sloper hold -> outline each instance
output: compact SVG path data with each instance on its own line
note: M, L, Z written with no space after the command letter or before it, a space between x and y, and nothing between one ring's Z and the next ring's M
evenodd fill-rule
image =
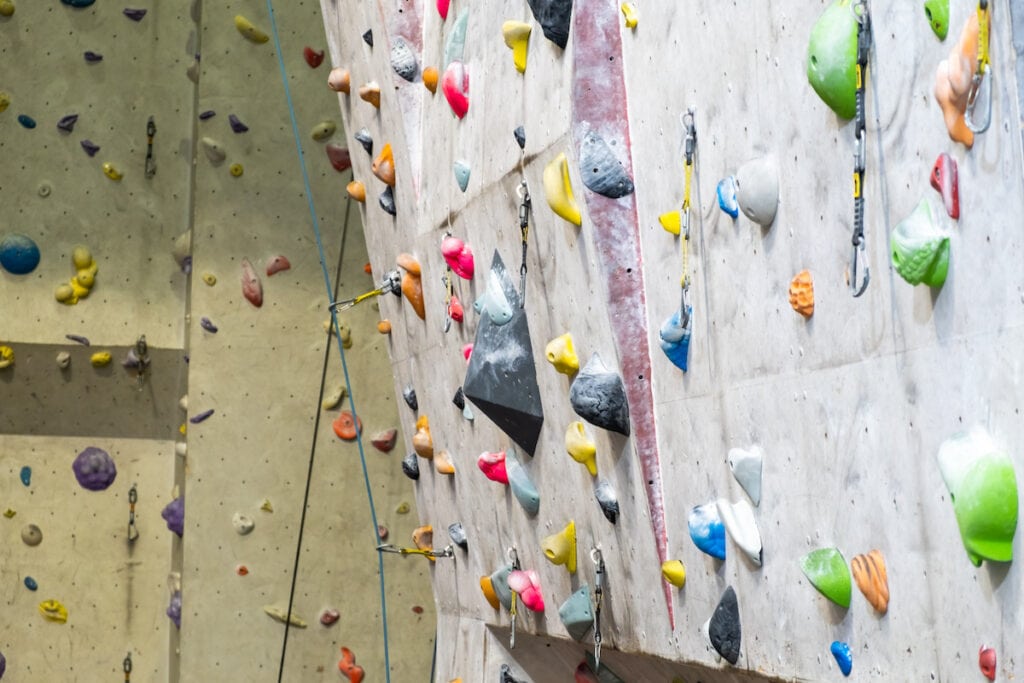
M457 16L454 22L446 40L443 58L443 65L445 69L452 63L457 61L461 62L463 59L465 42L468 23L468 7L464 7Z
M753 513L753 509L745 499L733 504L727 500L720 498L717 502L718 511L726 529L733 540L758 567L762 565L762 542Z
M773 158L766 157L747 162L738 169L735 176L736 198L739 207L749 219L765 228L771 227L776 215L779 195L779 188L777 164Z
M541 540L541 547L545 556L553 565L564 565L570 574L575 574L577 563L577 548L576 529L574 521L570 520L568 524L560 531L550 535Z
M474 302L474 309L478 315L486 315L492 324L498 326L504 325L511 321L514 313L513 309L498 277L493 270L489 273L485 293Z
M994 648L982 645L979 649L979 667L982 673L988 680L993 681L996 679L997 665L997 659L996 652Z
M665 320L659 330L659 344L666 357L677 367L685 373L688 368L688 349L692 334L692 306L687 306L687 317L686 326L681 323L680 309L675 310L672 315Z
M763 458L763 452L761 448L755 445L748 449L733 448L729 450L727 460L734 477L750 498L754 506L758 506L761 498L761 489Z
M890 240L890 251L892 265L900 276L911 285L925 284L937 288L944 284L948 271L950 252L950 243L949 236L939 229L934 223L932 211L927 199L922 199L912 214L902 221L893 229Z
M461 522L456 522L448 525L448 535L452 542L464 550L468 550L468 541L466 532Z
M397 37L393 43L390 56L392 68L400 77L409 82L414 82L418 71L418 66L416 58L409 46L401 37Z
M580 148L580 170L582 179L586 187L601 195L615 199L631 194L634 190L634 185L621 161L617 159L608 143L597 132L590 130L585 135Z
M629 408L624 386L621 377L608 369L596 351L590 360L578 374L570 388L570 401L574 410L578 415L596 426L628 436L630 435Z
M925 0L923 7L930 26L937 37L941 40L945 40L948 33L949 23L949 0Z
M527 513L535 516L539 510L540 497L537 489L519 459L514 449L509 446L505 455L505 463L509 486L513 494Z
M561 153L546 165L543 174L543 182L546 198L551 209L559 216L580 227L582 221L580 209L574 197L565 153Z
M732 665L736 665L739 658L741 643L741 625L737 598L734 590L730 585L723 594L708 624L708 636L712 645L717 652Z
M373 155L373 139L368 129L364 127L357 131L354 135L355 140L362 146L368 155Z
M573 0L528 0L530 8L535 18L542 28L545 37L564 50L567 44Z
M525 683L512 675L511 667L507 664L503 663L500 668L500 676L499 683Z
M852 654L848 644L841 641L834 641L831 645L830 650L844 676L849 676L852 670Z
M821 15L812 29L807 52L807 78L816 93L840 118L851 119L855 114L856 68L857 36L858 24L853 11L852 0L835 0Z
M496 325L489 316L481 316L463 387L464 395L529 454L534 454L543 421L543 412L527 318L516 290L497 251L495 250L491 269L512 309L512 318L504 325Z
M724 560L726 556L725 539L725 528L715 502L693 507L688 517L688 527L691 538L695 545L703 552L720 560Z
M800 561L803 572L815 588L823 595L841 607L849 608L852 590L851 577L845 559L836 547L818 548L802 557Z
M459 187L462 192L466 192L470 176L471 168L467 161L459 159L453 162L453 169L456 180Z
M594 494L604 515L612 524L616 524L619 511L619 507L614 489L609 481L601 479L594 485Z
M559 616L563 624L572 638L577 641L581 641L592 626L594 618L589 584L584 584L559 606Z
M464 118L469 109L469 68L460 61L453 61L446 69L442 78L442 91L454 114L460 119Z
M507 20L502 25L502 33L506 46L512 49L514 66L519 73L525 73L527 62L528 44L532 28L530 24L513 20Z

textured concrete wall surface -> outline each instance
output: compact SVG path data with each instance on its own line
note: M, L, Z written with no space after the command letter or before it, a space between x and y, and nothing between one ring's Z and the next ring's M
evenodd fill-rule
M842 677L828 649L834 640L850 643L856 676L873 680L970 680L980 676L977 651L983 643L997 648L1000 680L1019 676L1022 576L1017 564L969 564L935 455L946 439L977 424L987 428L1021 472L1020 367L1017 357L1024 330L1019 217L1024 207L1016 66L1009 1L992 2L992 126L969 149L950 140L933 93L937 65L950 54L976 4L951 2L949 37L935 37L919 4L871 2L874 42L867 74L865 234L871 282L863 296L852 298L847 279L851 254L853 123L832 113L806 82L806 54L812 27L829 3L637 3L639 25L627 29L615 0L575 0L565 50L546 39L527 2L451 3L446 20L428 0L322 1L332 60L351 73L352 93L339 99L347 132L367 128L378 150L388 141L395 152L395 217L377 205L385 186L372 172L372 158L352 143L354 175L368 188L363 214L374 273L390 269L404 251L421 263L427 319L421 321L406 300L382 299L380 312L394 323L391 352L395 391L414 386L436 450L452 452L455 475L438 474L424 459L416 489L422 520L440 530L459 520L468 532L470 549L432 567L439 624L437 682L495 680L503 662L522 680L566 681L592 643L572 643L556 609L581 584L595 585L589 550L600 547L607 566L602 632L608 663L626 680L832 679ZM524 466L541 494L539 514L528 516L506 488L485 478L475 464L478 453L505 450L513 441L477 408L470 423L451 402L467 371L462 347L476 338L480 318L468 305L486 292L492 253L499 252L517 284L521 248L517 188L524 179L532 196L525 308L544 418L536 453ZM547 341L571 331L582 363L596 353L623 376L633 425L630 438L594 427L598 473L616 489L622 515L612 526L595 504L590 474L565 454L564 434L576 416L567 398L571 382L543 360ZM745 499L726 462L728 450L756 446L764 450L763 499L754 514L764 546L762 566L751 563L731 540L724 562L702 554L687 536L690 509L718 498ZM684 191L682 114L692 106L697 135L690 256L694 321L685 375L660 352L658 329L680 303L680 242L660 227L658 216L680 206ZM886 559L892 602L881 617L856 590L849 610L828 603L801 573L800 557L819 546L837 546L848 560L877 547ZM950 274L942 288L911 287L890 266L890 236L924 198L951 244ZM768 229L718 210L715 185L747 161L772 158L781 184L777 217ZM522 639L508 649L509 613L493 610L477 587L479 579L503 565L509 548L539 574L546 610L517 616ZM636 186L619 200L600 196L584 186L579 151L590 129L604 136ZM470 109L458 120L441 92L432 95L421 80L427 66L445 73L444 46L463 24ZM719 660L700 631L728 585L738 594L743 647L736 668ZM437 246L448 231L473 246L477 275L454 285L467 319L444 332L446 264ZM564 151L582 219L580 228L554 215L544 198L543 168ZM928 176L941 151L959 163L960 220L949 220ZM539 541L575 520L580 564L575 576L545 560ZM518 74L501 34L506 19L531 24L526 72ZM815 312L805 320L788 303L789 280L804 268L814 277ZM409 82L392 70L392 51L399 40L415 55L419 70ZM688 570L685 587L667 589L659 570L664 559L681 559ZM379 110L359 98L357 89L375 80L381 89ZM472 169L465 192L456 184L456 161ZM416 415L400 410L410 448ZM522 155L512 133L521 124L527 137Z

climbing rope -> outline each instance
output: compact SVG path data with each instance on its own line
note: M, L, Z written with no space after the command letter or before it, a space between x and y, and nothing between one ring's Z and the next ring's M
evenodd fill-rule
M300 135L273 7L273 0L266 0L272 35L287 105L300 168L326 290L329 301L334 301L337 284L333 288L326 262L326 257ZM278 682L283 681L287 644L295 591L315 455L320 413L318 400L301 516L279 667ZM386 601L386 586L382 551L377 552L382 629L385 683L390 683L391 672ZM376 546L382 545L361 433L357 431L356 443L359 455ZM337 346L341 360L350 409L354 420L358 423L353 391L343 345L339 342ZM347 199L342 238L342 253L338 259L337 275L340 279L344 240L348 227L351 199ZM342 339L336 308L331 307L331 320L336 339ZM321 381L320 395L323 396L326 380L328 344Z
M979 27L978 42L978 63L968 95L968 102L965 114L965 123L970 130L975 133L981 133L987 130L991 122L991 103L992 91L989 46L990 26L990 15L988 11L988 0L980 0L978 4L977 15ZM978 113L979 98L982 103L982 113Z
M866 1L860 0L853 7L853 12L858 24L855 105L855 143L853 185L854 211L854 223L852 239L853 250L852 254L849 283L854 297L862 296L870 280L870 270L865 264L863 281L857 284L858 252L865 251L863 181L866 163L866 122L865 87L868 59L871 47L871 29L869 12Z

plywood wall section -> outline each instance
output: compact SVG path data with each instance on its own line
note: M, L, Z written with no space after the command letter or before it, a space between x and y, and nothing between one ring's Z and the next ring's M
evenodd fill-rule
M874 1L874 48L868 74L866 234L872 281L864 297L852 298L845 277L851 252L853 126L832 114L806 83L807 37L825 1L794 12L788 3L692 5L639 3L640 23L634 32L619 25L625 79L642 262L646 323L653 375L651 381L671 556L688 566L687 586L671 595L676 627L670 628L642 472L633 442L597 429L598 469L617 489L622 518L612 527L596 508L589 475L563 452L564 431L575 416L567 400L569 381L546 364L540 352L552 337L570 330L584 363L595 351L615 367L630 350L614 343L617 321L608 315L607 273L600 259L571 131L574 54L583 47L573 31L564 52L545 39L524 1L485 6L453 2L446 22L424 1L420 66L438 66L456 16L469 11L465 61L470 71L470 110L460 122L442 97L423 90L422 119L405 116L399 94L409 87L391 70L389 50L411 2L322 2L334 62L352 70L353 96L340 99L349 132L363 127L396 149L398 218L387 215L374 201L383 187L354 143L354 174L368 185L364 214L371 261L378 273L408 251L423 264L426 321L397 299L381 301L382 312L396 324L391 353L396 391L414 385L436 446L454 452L457 471L452 479L427 469L416 486L422 519L440 529L460 520L469 532L469 552L436 564L433 575L440 622L437 680L489 680L503 660L534 681L566 680L587 645L569 644L556 607L595 573L584 553L600 545L608 565L604 647L721 671L722 681L750 676L815 681L840 675L827 649L834 639L850 642L859 676L881 681L928 675L942 681L977 676L977 647L986 642L1000 650L1000 676L1014 676L1022 575L1015 564L974 569L966 559L935 455L944 439L977 423L989 429L1022 470L1018 367L1011 354L1022 338L1021 241L1013 222L1024 207L1016 68L1008 2L993 6L994 122L969 151L949 140L932 93L936 65L947 55L974 5L952 2L950 37L938 42L918 6ZM485 479L474 464L479 452L505 449L511 441L478 411L470 424L450 402L466 371L461 346L474 340L478 319L467 306L481 294L495 248L515 274L520 261L517 185L525 177L533 196L526 305L545 418L536 456L525 465L541 493L540 513L531 519L502 487ZM763 501L755 513L764 543L764 566L754 567L731 542L725 563L701 554L687 536L689 509L717 498L743 498L725 462L728 449L756 444L766 451ZM679 246L658 224L658 215L680 205L683 187L681 112L695 106L698 142L692 251L695 321L688 374L682 375L658 349L657 329L679 303ZM518 620L527 633L560 638L571 653L562 665L536 666L534 649L488 649L484 628L509 628L509 614L492 610L477 589L478 579L500 566L513 545L526 567L539 570L547 611ZM812 548L835 545L850 557L878 547L887 557L893 604L881 619L856 592L850 610L833 610L803 577L797 560ZM950 276L941 291L907 285L889 265L889 234L923 197L929 201L953 243ZM747 160L771 155L779 165L781 193L777 218L770 230L720 212L715 185ZM448 230L474 247L478 274L455 289L467 307L467 322L444 333L443 261L437 245ZM729 584L739 596L744 641L738 670L719 662L699 632ZM543 200L542 168L563 150L584 216L581 230L554 215ZM959 161L961 220L947 219L927 175L943 150ZM571 519L576 522L581 554L576 576L544 560L538 542ZM506 18L532 22L527 71L520 76L500 36ZM804 267L815 277L816 313L806 321L788 306L788 281ZM382 84L380 111L357 98L354 89L372 79ZM468 189L460 192L451 165L461 158L473 168ZM608 10L611 0L577 0L574 12ZM646 681L644 665L622 661L624 678ZM528 142L522 158L511 132L523 124ZM419 177L411 160L418 145L424 150ZM411 437L415 415L399 411ZM373 49L359 36L372 28Z

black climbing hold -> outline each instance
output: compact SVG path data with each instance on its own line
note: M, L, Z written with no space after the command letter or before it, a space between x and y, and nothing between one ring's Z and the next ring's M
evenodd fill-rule
M363 39L372 49L373 45L373 37L372 30L368 30L361 35Z
M593 130L586 132L580 150L580 167L582 180L589 189L604 196L616 199L634 192L634 185L620 160L615 156L609 144Z
M536 375L536 369L525 310L521 307L518 293L499 254L495 250L491 270L497 278L512 309L512 318L503 325L495 324L488 315L480 316L477 333L463 387L464 395L529 454L534 454L543 421L543 411Z
M386 186L379 198L379 205L385 212L393 216L396 216L396 207L394 199L393 190L391 186Z
M461 385L457 390L452 400L453 404L461 410L465 410L465 396Z
M419 480L419 475L418 456L414 451L405 457L402 461L402 472L408 477L413 480Z
M525 149L525 144L526 140L525 131L523 126L518 126L513 133L516 141L518 145L521 149Z
M84 151L92 158L100 149L100 147L91 141L87 139L80 141L80 144Z
M580 667L586 666L589 671L594 675L599 683L625 683L623 679L606 666L605 662L597 663L592 652L589 649L586 653L586 658L585 663L581 663Z
M594 486L594 494L604 515L612 524L616 523L619 512L619 507L615 492L610 483L606 480L601 480Z
M628 402L621 376L608 370L598 354L594 353L590 360L577 376L570 388L570 401L575 412L589 422L597 426L629 436L630 430Z
M354 138L358 141L368 154L372 156L373 152L373 139L367 128L364 127L355 133Z
M61 0L63 4L73 7L78 8L82 8L87 7L93 4L96 0Z
M565 49L567 43L572 7L572 0L527 0L535 18L542 28L545 36L561 48Z
M513 676L512 677L511 668L506 664L502 664L500 670L500 683L521 683L523 682Z
M719 654L731 664L736 665L739 657L741 641L741 629L737 598L733 587L728 586L710 620L708 627L708 633L713 647Z
M461 522L456 522L448 526L448 533L450 538L453 542L464 550L468 550L468 542L466 533Z
M408 385L403 389L402 396L409 408L414 411L418 411L418 402L416 392L412 385Z
M57 124L57 128L61 130L69 133L73 131L74 126L78 119L78 114L70 114L62 117Z
M103 60L103 55L92 51L85 51L83 54L85 61L89 63L95 63L99 62Z

